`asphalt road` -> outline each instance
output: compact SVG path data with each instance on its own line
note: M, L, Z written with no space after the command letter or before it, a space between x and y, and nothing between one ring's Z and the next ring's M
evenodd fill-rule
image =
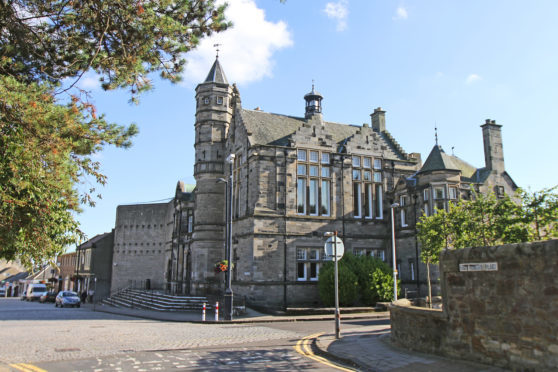
M18 299L0 298L0 324L3 340L0 350L0 368L16 371L101 371L232 370L244 371L267 370L289 371L296 370L312 370L331 371L335 368L306 357L295 351L294 347L303 337L320 332L331 332L334 326L333 322L327 321L284 323L235 324L204 324L180 323L145 320L94 311L90 305L79 308L55 308L53 304L29 303ZM348 321L342 324L342 330L374 323L374 321ZM389 327L385 322L375 321L379 329Z

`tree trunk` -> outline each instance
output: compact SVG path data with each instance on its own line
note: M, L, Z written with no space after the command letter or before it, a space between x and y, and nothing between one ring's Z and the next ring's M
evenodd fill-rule
M427 273L428 291L428 304L429 308L432 308L432 290L431 283L429 262L426 263Z

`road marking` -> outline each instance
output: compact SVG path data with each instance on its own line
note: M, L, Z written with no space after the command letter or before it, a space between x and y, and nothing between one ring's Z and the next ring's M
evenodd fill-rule
M29 364L23 363L19 363L17 364L10 364L10 367L14 368L20 371L27 372L47 372L47 371L36 366Z
M307 336L298 341L294 348L298 353L318 362L343 371L352 372L356 371L354 369L350 369L337 364L326 359L313 353L310 346L312 341L316 338L322 335L324 333L319 333Z

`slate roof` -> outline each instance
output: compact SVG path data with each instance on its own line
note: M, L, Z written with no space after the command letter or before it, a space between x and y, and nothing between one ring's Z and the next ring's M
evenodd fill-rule
M472 178L478 169L459 158L445 153L441 146L435 145L429 155L419 172L421 173L438 170L456 170L461 172L462 177L468 178Z
M204 82L205 83L217 83L228 84L228 82L226 78L223 70L219 62L218 58L217 57Z
M251 145L267 145L288 146L290 137L306 122L306 118L271 113L255 110L240 109L239 112L241 120L249 134L251 134ZM331 122L324 122L325 131L329 134L336 143L340 145L356 133L362 127ZM396 149L394 144L389 141L385 136L381 135L377 137L381 144L391 149L397 157L407 159L406 155L401 153Z
M111 233L106 232L108 233L99 234L90 239L84 243L77 247L77 250L89 248L93 247L93 243L94 244L100 240L105 237Z

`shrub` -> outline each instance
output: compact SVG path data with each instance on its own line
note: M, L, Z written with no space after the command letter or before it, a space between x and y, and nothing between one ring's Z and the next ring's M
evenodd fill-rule
M359 290L357 277L346 265L342 264L342 260L339 261L338 270L339 300L340 306L352 306L358 298L358 290ZM335 306L334 283L334 262L328 262L320 268L318 287L320 297L325 306Z
M370 306L379 301L389 301L393 300L393 271L388 265L379 259L367 256L356 256L347 252L339 262L339 290L340 302L345 306L350 306L359 303ZM328 262L321 269L319 275L319 293L322 300L326 306L330 306L334 304L334 266L333 262Z

